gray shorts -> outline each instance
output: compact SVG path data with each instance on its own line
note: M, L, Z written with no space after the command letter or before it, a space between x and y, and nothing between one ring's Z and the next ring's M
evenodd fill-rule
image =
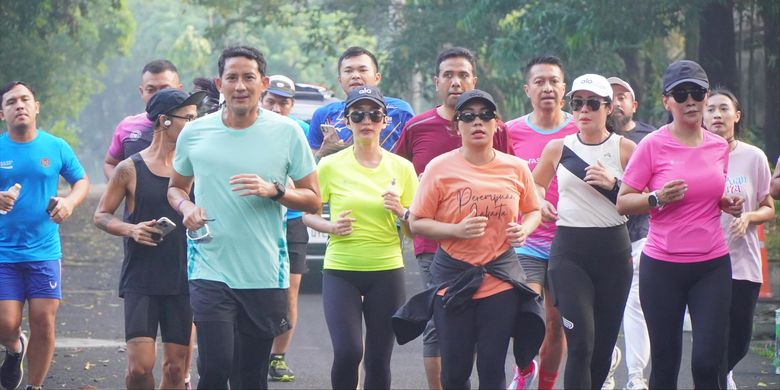
M423 333L423 357L440 357L440 351L438 343L438 333L435 328L433 318L426 323L426 327ZM432 277L430 273L430 268L433 261L434 253L422 253L416 257L426 289L433 286Z
M518 259L526 275L526 283L535 283L547 288L547 275L548 261L540 258L519 254L518 255Z

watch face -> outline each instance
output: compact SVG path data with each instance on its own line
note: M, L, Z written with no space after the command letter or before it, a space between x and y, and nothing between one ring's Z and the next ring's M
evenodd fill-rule
M648 198L648 202L651 207L656 207L658 203L658 199L656 194L655 193L651 193Z

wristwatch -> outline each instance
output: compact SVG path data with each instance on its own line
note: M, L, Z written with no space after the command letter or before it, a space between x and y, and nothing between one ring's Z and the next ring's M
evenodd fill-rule
M649 204L651 208L658 208L662 207L662 203L661 203L656 191L652 191L649 195L648 200L648 204Z
M276 201L280 199L285 195L286 187L280 183L274 180L273 184L277 191L276 195L270 197L270 199Z
M406 222L409 220L410 214L410 209L407 208L404 213L402 217L400 219L401 221Z

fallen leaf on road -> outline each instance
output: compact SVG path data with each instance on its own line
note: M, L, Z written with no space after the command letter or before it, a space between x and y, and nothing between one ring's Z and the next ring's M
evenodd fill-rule
M84 370L89 370L95 365L89 362L86 362L84 366Z
M763 382L758 382L757 385L759 387L767 387L767 384Z

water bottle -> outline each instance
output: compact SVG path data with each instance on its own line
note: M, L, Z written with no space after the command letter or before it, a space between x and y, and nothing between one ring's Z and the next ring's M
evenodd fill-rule
M21 188L21 186L18 182L11 187L7 190L7 192L16 198L18 198ZM5 211L0 210L0 215L4 215L8 213Z

